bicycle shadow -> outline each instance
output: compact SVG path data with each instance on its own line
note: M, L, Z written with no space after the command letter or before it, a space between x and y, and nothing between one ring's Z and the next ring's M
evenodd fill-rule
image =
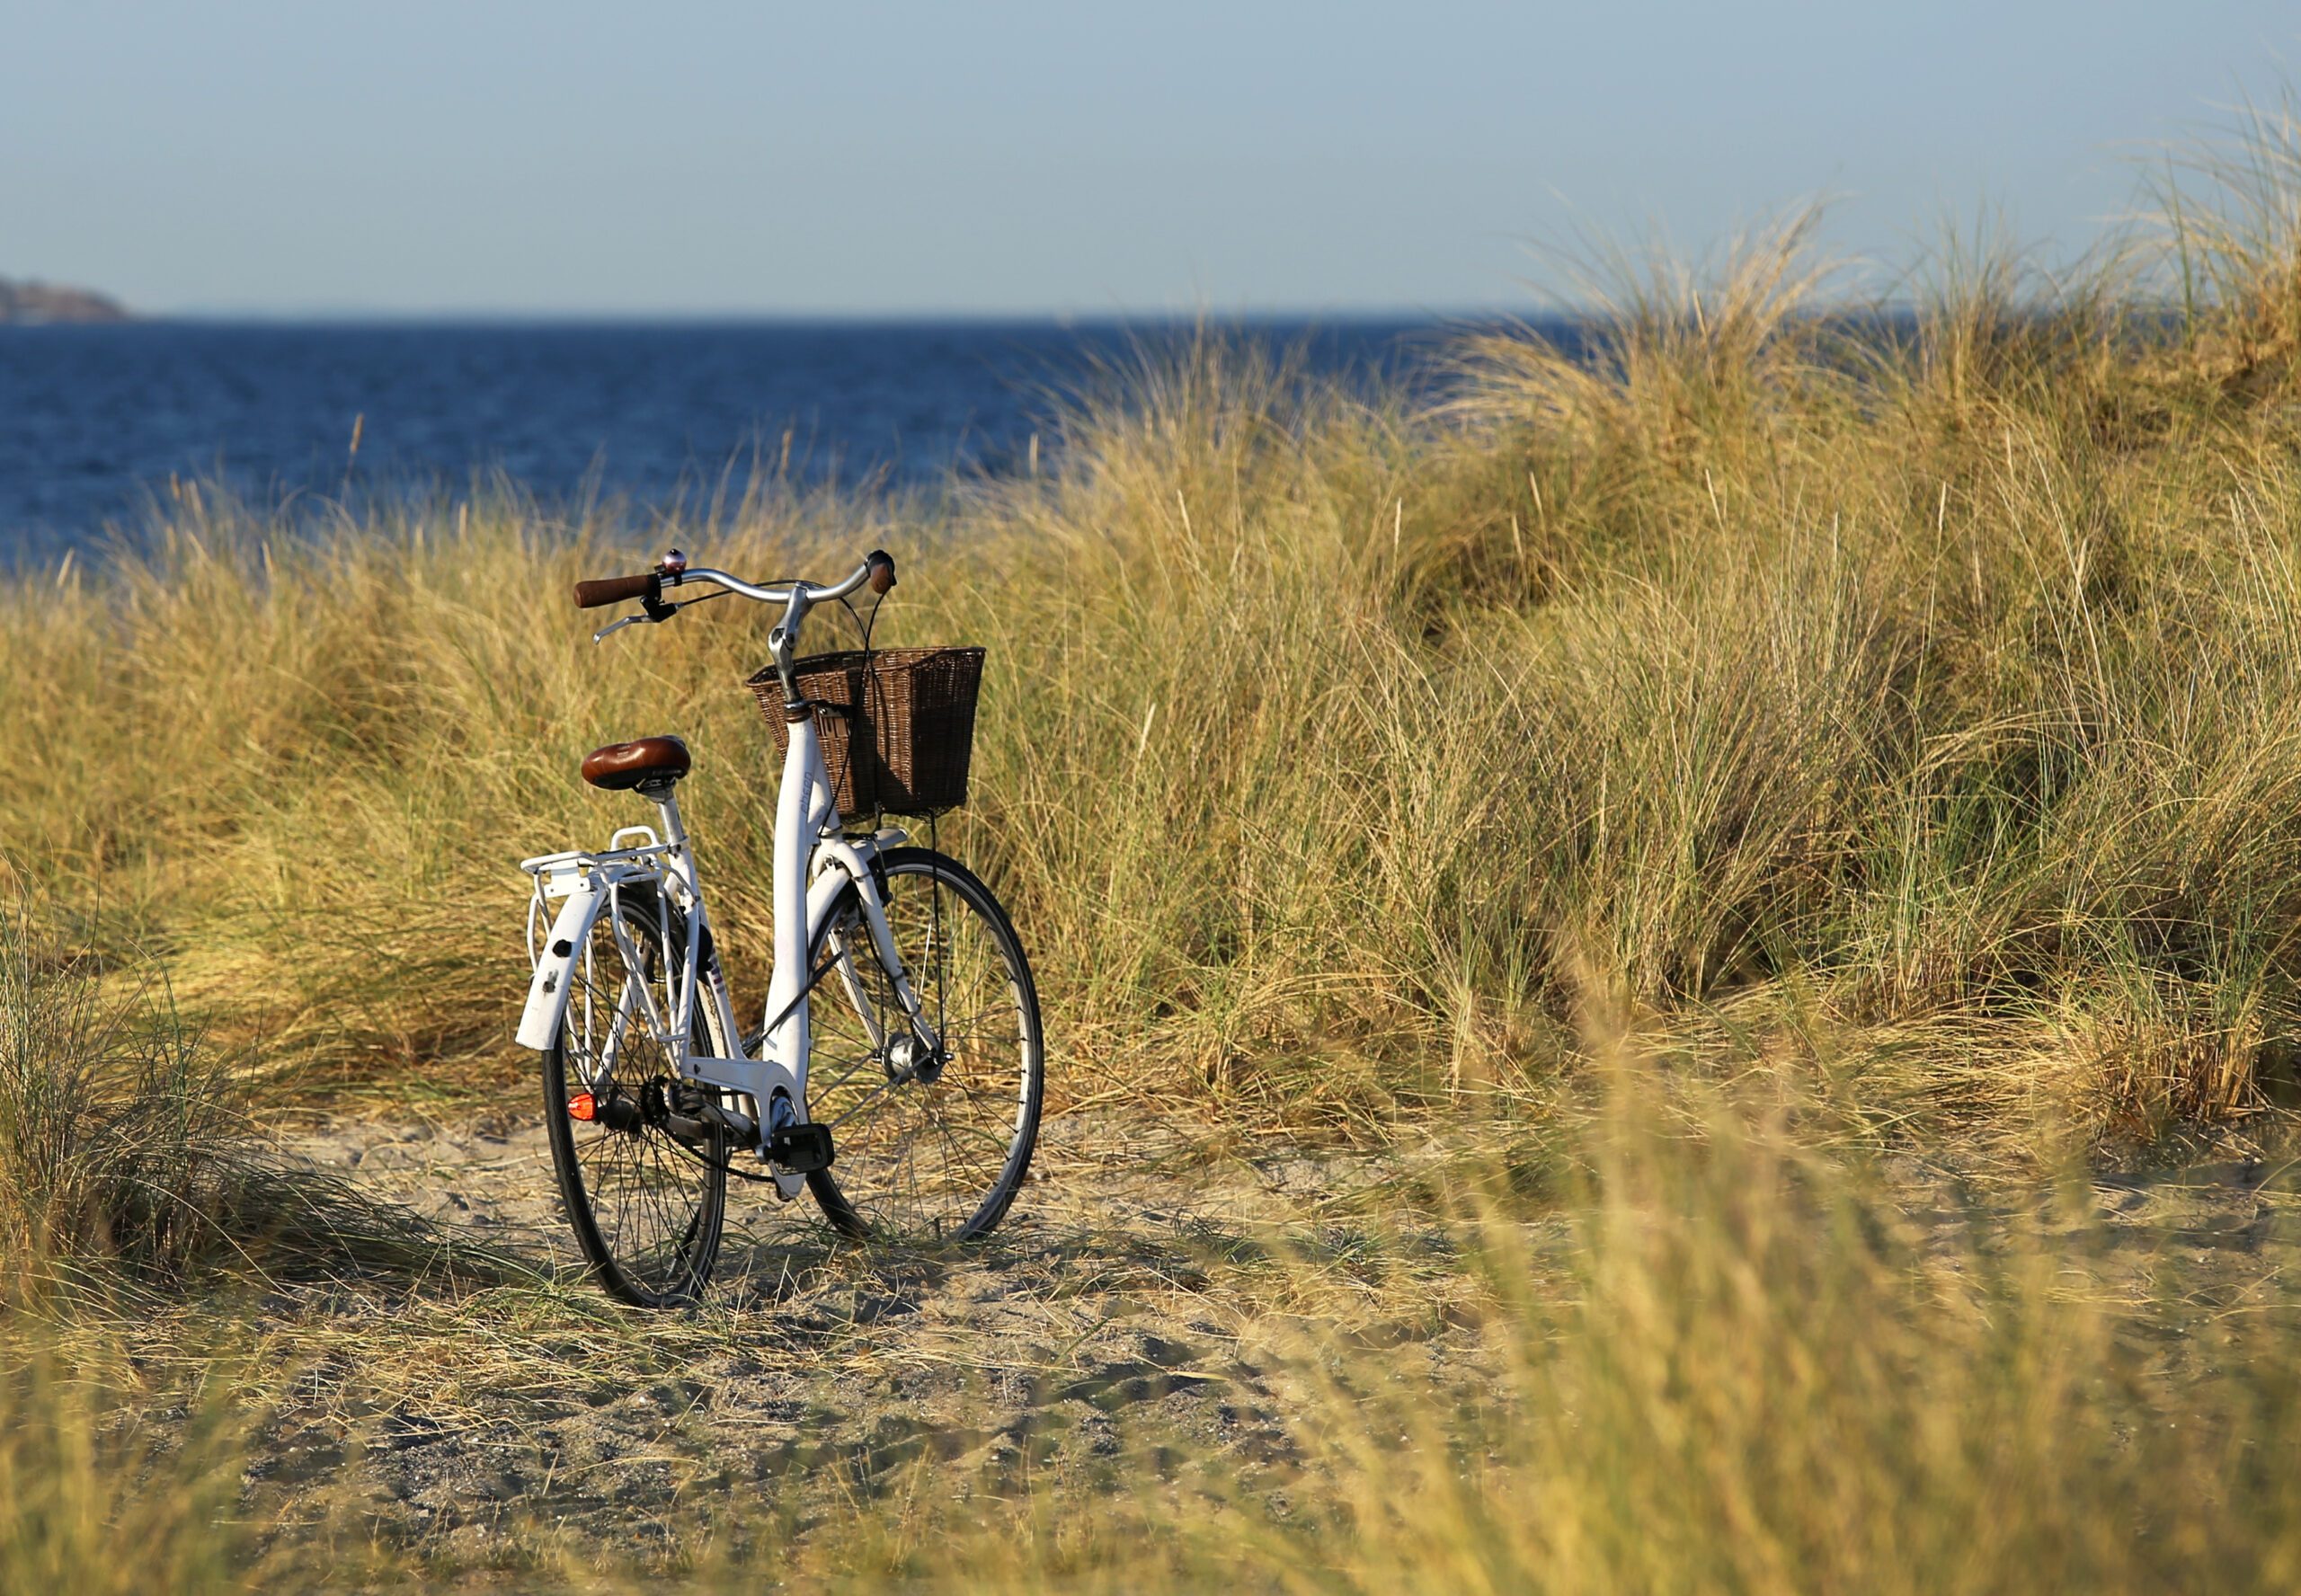
M1083 1302L1148 1289L1203 1290L1212 1262L1254 1246L1246 1237L1221 1232L1202 1222L1147 1227L1086 1216L1013 1214L990 1237L967 1241L902 1245L844 1238L815 1218L730 1219L710 1293L715 1304L735 1315L787 1310L835 1299L841 1324L856 1329L908 1317L956 1296L979 1306L1018 1299Z

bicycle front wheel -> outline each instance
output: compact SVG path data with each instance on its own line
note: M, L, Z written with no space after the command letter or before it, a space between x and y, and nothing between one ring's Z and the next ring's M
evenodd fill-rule
M593 1273L612 1295L641 1308L667 1308L695 1302L708 1281L721 1240L729 1147L724 1122L706 1112L714 1095L679 1075L678 1063L650 1018L674 1013L686 956L686 921L649 887L622 887L617 905L594 920L588 947L569 966L570 998L560 1031L543 1056L545 1112L555 1169L568 1217ZM713 1054L724 1055L714 1010L698 981L697 1023Z
M929 1048L914 1032L850 885L838 900L815 940L812 968L833 961L811 1005L810 1118L832 1127L836 1164L809 1177L811 1188L832 1225L849 1235L901 1244L968 1239L988 1233L1005 1216L1026 1175L1035 1145L1044 1086L1044 1042L1035 987L1018 937L988 887L957 862L932 850L903 847L881 855L879 868L896 953L937 1045Z

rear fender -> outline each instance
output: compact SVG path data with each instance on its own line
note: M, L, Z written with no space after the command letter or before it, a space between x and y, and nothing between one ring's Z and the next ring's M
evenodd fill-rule
M606 884L593 873L570 891L554 919L537 959L516 1040L520 1045L541 1051L548 1048L557 1034L568 1000L569 974L572 964L587 944L593 923L608 904L609 894Z
M541 1051L548 1048L556 1034L569 999L569 976L573 965L582 955L595 921L610 905L617 889L635 884L661 887L664 876L660 867L630 861L619 861L587 870L571 885L537 955L521 1023L515 1035L519 1044Z

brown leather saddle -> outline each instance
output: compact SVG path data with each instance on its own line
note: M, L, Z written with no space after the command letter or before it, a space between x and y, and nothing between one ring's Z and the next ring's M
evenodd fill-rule
M693 761L684 741L674 736L658 736L602 746L584 757L580 771L585 781L602 790L621 791L658 784L668 785L689 774Z

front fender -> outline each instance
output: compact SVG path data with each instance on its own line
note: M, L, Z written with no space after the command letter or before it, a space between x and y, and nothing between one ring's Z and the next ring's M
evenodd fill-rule
M867 838L827 838L818 844L810 865L811 878L807 894L807 949L813 949L837 900L850 882L867 887L873 864L880 855L908 841L908 833L890 827Z
M569 998L568 971L588 942L592 925L609 900L609 889L594 872L570 891L555 918L536 966L517 1039L520 1044L540 1051L548 1048L556 1035Z

